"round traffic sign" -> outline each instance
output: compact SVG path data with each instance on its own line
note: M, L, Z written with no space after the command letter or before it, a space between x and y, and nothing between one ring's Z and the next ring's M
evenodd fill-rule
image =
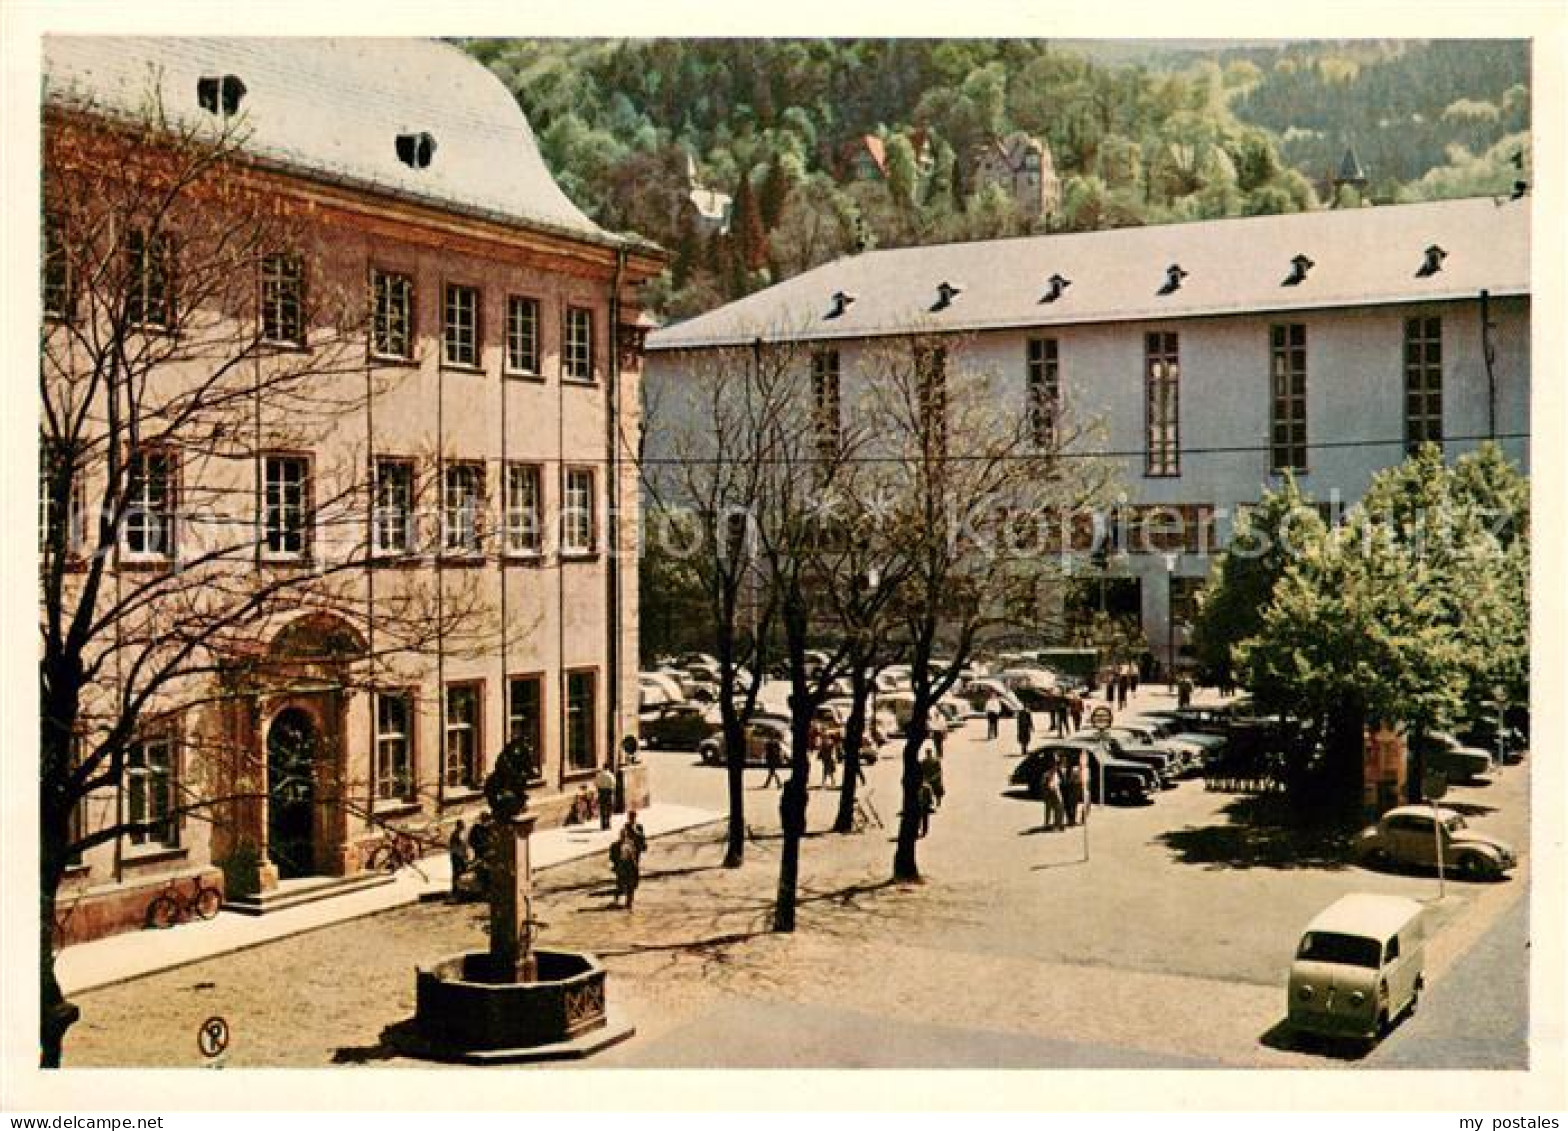
M203 1022L198 1031L198 1044L200 1052L207 1058L215 1058L225 1050L229 1041L229 1026L222 1016L214 1016Z
M1091 713L1089 719L1091 726L1097 729L1105 729L1111 726L1114 718L1113 711L1109 707L1101 705L1094 708Z

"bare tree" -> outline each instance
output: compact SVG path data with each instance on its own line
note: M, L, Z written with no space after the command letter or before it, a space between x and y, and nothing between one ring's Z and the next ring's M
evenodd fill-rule
M877 473L866 487L886 500L881 539L896 589L891 606L891 635L910 665L913 702L902 749L901 812L893 870L895 880L919 879L916 848L921 820L921 751L929 735L930 712L957 682L972 653L992 634L1041 625L1053 601L1074 516L1108 495L1110 467L1084 449L1092 426L1071 421L1058 400L1008 394L996 376L972 366L950 381L949 368L965 367L963 338L918 332L884 345L867 359L866 415L878 437Z
M357 422L389 380L365 365L366 297L360 284L334 288L328 234L286 188L246 160L243 116L192 125L171 119L154 97L137 120L110 117L90 105L50 106L44 129L44 318L40 346L40 959L42 1060L56 1067L77 1009L63 997L54 969L60 887L68 864L87 850L185 817L220 822L263 794L266 768L219 729L184 735L190 774L154 807L94 807L95 821L83 820L89 798L120 793L139 745L151 729L251 694L260 680L369 680L440 639L448 648L478 648L495 623L474 585L386 585L372 602L366 588L373 547L371 462ZM369 796L363 782L330 782L339 801ZM264 471L267 453L300 453Z
M767 644L776 615L775 592L762 573L756 551L756 517L770 478L778 420L788 411L777 369L788 360L758 346L719 350L697 359L677 385L666 385L649 396L644 413L651 446L641 463L653 521L646 537L662 541L661 552L679 558L696 577L703 595L719 677L718 700L724 744L729 807L724 867L738 868L744 860L747 832L744 797L747 722L754 711L768 663Z

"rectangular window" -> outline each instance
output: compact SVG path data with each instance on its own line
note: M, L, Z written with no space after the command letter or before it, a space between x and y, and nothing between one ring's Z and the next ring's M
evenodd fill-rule
M167 560L173 557L175 544L174 509L176 462L172 453L162 450L133 453L130 457L126 478L126 503L120 542L121 552L129 558Z
M509 464L507 468L505 490L505 548L507 553L517 555L538 555L542 549L542 467L532 464Z
M131 828L129 839L132 845L154 847L178 847L178 819L176 813L177 768L173 740L166 735L145 738L132 744L127 752L125 778L126 800L126 819Z
M1175 332L1151 332L1146 335L1146 476L1176 476L1180 474L1179 423L1179 386L1180 372L1178 336Z
M1306 386L1307 376L1306 327L1302 324L1272 325L1270 332L1272 397L1271 402L1271 468L1276 474L1288 470L1303 472L1307 471L1307 419Z
M371 353L378 357L409 361L413 356L413 282L408 276L376 270L372 272L372 300Z
M535 375L539 374L539 303L535 299L511 295L508 299L506 350L506 369L508 373Z
M915 379L920 412L927 443L939 458L945 457L947 450L947 350L943 347L916 346L914 357Z
M443 360L447 365L475 367L479 364L478 344L479 338L479 293L476 288L458 285L448 285L445 289L443 328Z
M1441 443L1443 438L1442 415L1442 348L1441 317L1421 317L1406 319L1404 361L1406 406L1405 413L1405 430L1407 450L1413 453L1424 442Z
M522 740L529 746L535 779L543 776L543 679L537 676L511 677L508 686L508 742Z
M173 318L172 285L172 248L168 236L151 235L141 230L133 230L127 237L126 317L131 324L162 328L171 327Z
M825 349L813 352L811 362L814 440L819 460L826 462L835 458L840 450L842 425L841 418L840 356L836 349Z
M310 488L309 463L306 458L297 456L269 455L263 459L263 544L265 556L275 558L300 558L308 556L311 546Z
M475 789L479 780L478 754L481 747L480 684L457 684L446 687L445 704L443 780L446 788Z
M565 339L563 355L564 373L568 379L591 382L594 378L593 321L593 312L585 308L569 307L566 312Z
M596 538L594 473L592 469L572 468L565 471L564 502L562 517L562 551L566 553L592 553L596 547Z
M568 771L592 770L596 765L596 673L592 671L566 673L566 759Z
M42 262L42 296L43 312L46 316L63 320L70 318L74 304L69 255L62 227L57 222L49 221L44 224L44 244Z
M304 306L304 270L302 261L297 255L273 254L263 258L261 270L261 333L264 341L299 346L305 345Z
M60 546L67 559L79 557L87 540L85 496L80 470L69 466L56 445L46 441L40 450L39 469L39 549L41 553L56 545ZM62 487L65 499L63 508L55 495Z
M443 551L450 554L476 555L482 552L481 523L485 493L484 487L485 469L481 463L447 463L443 475Z
M412 746L413 697L407 691L376 693L376 728L374 782L374 796L377 801L407 800L414 797Z
M377 459L375 465L375 498L373 514L373 548L375 553L388 555L410 553L413 548L414 467L412 461L396 459Z
M1057 339L1052 338L1031 338L1027 346L1027 404L1030 435L1034 446L1042 451L1053 452L1058 445L1061 401Z

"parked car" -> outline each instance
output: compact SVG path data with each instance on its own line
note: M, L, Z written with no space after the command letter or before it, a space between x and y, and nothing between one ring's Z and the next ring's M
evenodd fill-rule
M1148 726L1160 739L1178 741L1200 749L1204 763L1222 754L1229 745L1228 739L1225 735L1190 730L1183 721L1160 712L1149 711L1136 715L1124 717L1121 721L1122 725L1133 726Z
M983 715L989 698L995 697L999 702L1002 717L1008 718L1012 717L1022 710L1023 706L1014 694L999 682L989 678L971 681L958 696L977 713Z
M1402 1013L1415 1013L1424 984L1424 947L1420 904L1408 898L1387 895L1351 894L1343 896L1311 921L1299 943L1288 981L1287 1020L1293 1029L1330 1036L1372 1041L1386 1034Z
M766 764L766 750L769 741L776 741L780 744L782 760L787 763L791 755L791 725L788 717L771 715L759 715L752 718L747 725L744 761L747 766L760 766ZM702 742L697 749L704 764L719 765L724 762L724 746L722 734L714 734Z
M1140 802L1150 799L1159 789L1157 773L1147 765L1105 755L1097 745L1077 740L1063 740L1048 743L1031 750L1015 767L1010 777L1011 785L1024 787L1030 797L1041 797L1041 783L1048 763L1064 755L1072 765L1077 763L1081 755L1089 756L1090 800L1099 802L1102 776L1107 799Z
M669 703L683 702L686 698L683 684L674 675L664 671L639 673L639 687L643 694L642 701L644 706L651 709Z
M1201 769L1204 758L1204 751L1201 745L1173 737L1165 737L1153 726L1135 719L1107 729L1105 733L1128 749L1145 748L1157 750L1171 754L1176 761L1179 774L1193 773Z
M876 763L879 754L878 747L889 735L881 726L888 718L885 712L868 711L864 736L859 753L860 761L867 764ZM835 698L824 703L818 710L818 717L824 724L837 730L841 737L846 726L852 709L852 700L848 698Z
M664 706L655 712L642 715L639 721L639 728L642 745L654 749L697 750L704 740L718 733L722 724L717 707L709 704L678 703Z
M1451 734L1435 732L1416 740L1415 745L1422 754L1427 771L1443 772L1449 781L1469 782L1492 771L1492 756L1488 750L1462 744Z
M1462 815L1449 809L1420 805L1410 805L1393 809L1383 815L1376 824L1360 831L1351 847L1357 860L1376 866L1395 864L1435 868L1437 861L1437 833L1434 829L1434 819L1441 827L1443 861L1446 868L1467 879L1498 879L1517 865L1517 854L1506 842L1469 829Z
M1107 731L1102 740L1113 757L1128 761L1139 762L1155 770L1161 787L1165 789L1175 788L1186 765L1178 752L1164 747L1136 741L1125 735L1118 735Z

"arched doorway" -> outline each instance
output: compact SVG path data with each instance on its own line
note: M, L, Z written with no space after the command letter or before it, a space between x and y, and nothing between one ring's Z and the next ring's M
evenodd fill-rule
M315 770L318 748L318 735L310 715L300 708L288 708L278 714L271 724L267 739L268 791L268 848L281 879L315 874Z

